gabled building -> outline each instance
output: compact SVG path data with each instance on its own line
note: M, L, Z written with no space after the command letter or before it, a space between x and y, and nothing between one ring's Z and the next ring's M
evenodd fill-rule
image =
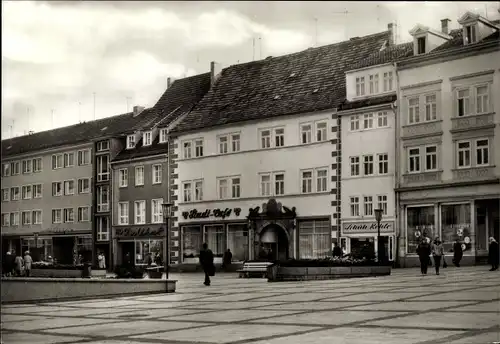
M381 49L389 38L389 31L291 54L228 67L219 74L212 68L213 87L196 106L170 133L174 142L173 200L175 204L172 234L174 255L171 262L181 264L197 264L201 244L206 241L219 263L224 252L230 248L236 261L252 259L320 258L331 255L332 243L337 240L340 217L340 154L339 119L335 109L345 98L345 71L349 64Z

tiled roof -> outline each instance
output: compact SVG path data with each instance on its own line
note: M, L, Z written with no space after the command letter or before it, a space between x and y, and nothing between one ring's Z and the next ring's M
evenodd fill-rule
M379 33L331 45L310 49L297 53L228 67L222 71L221 75L213 87L188 115L171 131L180 132L205 128L243 121L267 118L285 115L310 112L334 108L345 99L345 71L349 64L380 49L385 41L389 39L389 31Z
M399 44L387 47L384 50L375 52L369 56L356 62L350 66L349 65L349 70L353 70L383 64L393 62L399 59L407 57L412 56L413 52L413 42L409 42L407 43Z
M453 38L436 48L430 53L449 49L463 46L463 30L461 29L450 30L450 36Z
M143 138L141 138L134 149L123 149L114 159L113 157L113 162L133 159L141 157L157 155L158 154L166 154L168 151L168 143L159 143L159 134L153 142L152 145L146 146L143 145ZM123 145L125 148L125 138L123 138Z
M394 94L386 95L377 97L367 98L362 100L358 100L349 102L350 101L344 101L338 108L339 111L355 109L371 106L379 105L396 101L398 95Z

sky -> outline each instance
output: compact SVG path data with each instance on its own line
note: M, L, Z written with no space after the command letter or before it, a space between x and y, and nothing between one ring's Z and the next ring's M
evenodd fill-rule
M411 38L408 32L418 23L440 30L440 20L449 17L451 29L458 27L457 19L468 10L478 13L490 19L499 19L500 2L336 2L291 1L287 2L161 1L35 1L2 1L2 139L92 120L116 115L130 111L134 105L153 106L165 90L168 76L174 79L209 72L211 60L226 66L300 51L312 47L335 43L354 37L385 31L388 23L397 23L399 42L407 42Z

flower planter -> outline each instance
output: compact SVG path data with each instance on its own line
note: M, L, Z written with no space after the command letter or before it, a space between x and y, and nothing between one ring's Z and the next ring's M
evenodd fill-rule
M348 267L344 266L332 267L283 267L276 264L272 266L268 267L268 282L285 281L321 280L342 278L363 277L370 277L391 275L391 266L356 266Z

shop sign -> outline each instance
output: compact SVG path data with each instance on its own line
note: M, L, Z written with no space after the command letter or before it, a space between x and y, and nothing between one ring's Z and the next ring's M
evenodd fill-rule
M378 233L378 226L377 222L357 222L355 223L343 223L342 228L344 233ZM390 221L384 222L383 220L380 224L380 231L385 233L390 232L394 232L394 221Z
M186 219L198 219L215 218L219 218L224 219L230 216L233 211L236 216L239 216L241 212L241 208L227 208L223 209L217 208L215 209L207 209L201 212L196 209L193 209L189 211L182 212L182 216Z
M164 236L164 228L162 227L156 229L148 227L125 227L123 228L116 228L115 231L115 236L118 237L157 237Z

